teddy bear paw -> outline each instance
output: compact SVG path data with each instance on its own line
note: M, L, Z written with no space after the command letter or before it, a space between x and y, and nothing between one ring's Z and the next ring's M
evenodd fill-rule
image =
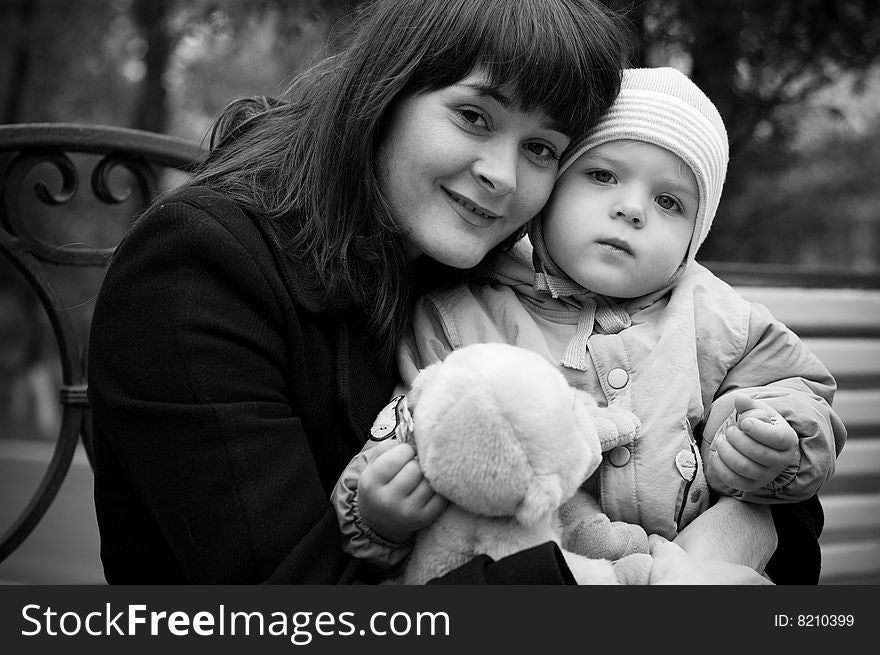
M612 552L609 556L613 559L621 558L628 555L640 553L645 554L649 553L648 540L648 536L645 530L639 525L618 521L614 521L610 523L609 536L609 547Z
M614 563L614 571L620 583L628 585L646 585L648 584L653 563L653 559L649 554L643 553L635 553L622 558Z
M599 513L584 519L575 527L570 536L567 544L569 549L580 554L590 557L616 560L635 553L648 553L648 538L645 530L638 525L617 521L612 522L605 514Z

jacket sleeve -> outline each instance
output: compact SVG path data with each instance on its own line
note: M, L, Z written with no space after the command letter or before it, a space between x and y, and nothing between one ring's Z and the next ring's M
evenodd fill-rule
M331 501L336 511L343 540L343 550L354 557L365 561L384 575L391 576L409 554L413 545L413 540L404 543L390 541L373 531L367 522L360 515L358 501L358 483L361 475L366 467L382 450L375 447L386 440L398 443L405 442L397 434L396 406L400 398L396 397L379 414L370 432L374 434L380 433L387 436L381 440L368 439L360 453L353 458L340 477L331 495Z
M713 439L736 417L732 397L740 393L765 402L777 410L799 435L798 458L766 487L750 492L729 488L715 488L718 492L747 501L761 503L797 502L812 497L834 472L836 459L846 440L846 429L831 405L837 384L827 369L797 336L779 321L775 320L764 306L752 303L750 312L748 338L742 357L727 373L713 401L703 432L703 456L709 468L713 459L708 455Z

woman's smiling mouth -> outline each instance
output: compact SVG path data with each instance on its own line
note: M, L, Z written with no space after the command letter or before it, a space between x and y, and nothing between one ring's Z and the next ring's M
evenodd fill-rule
M454 206L462 208L479 219L483 219L486 221L492 221L496 219L501 218L501 214L496 214L464 197L442 186L443 191L452 202Z

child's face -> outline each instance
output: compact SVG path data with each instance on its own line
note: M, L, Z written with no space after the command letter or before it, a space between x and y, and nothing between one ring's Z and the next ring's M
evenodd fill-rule
M585 153L561 176L543 213L545 243L553 260L571 278L582 286L599 294L619 298L634 298L662 288L684 260L694 229L699 196L696 180L690 168L677 156L662 147L642 142L618 140L606 143Z

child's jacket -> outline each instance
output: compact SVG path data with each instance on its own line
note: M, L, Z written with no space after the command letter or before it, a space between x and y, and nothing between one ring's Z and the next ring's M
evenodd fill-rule
M710 503L702 462L716 433L734 412L732 392L744 392L773 406L800 435L800 458L767 487L747 493L728 488L717 491L756 503L792 502L811 497L831 474L846 437L845 427L830 406L837 385L828 371L795 334L774 318L764 306L748 302L702 266L693 262L670 288L622 304L633 324L616 334L603 334L598 324L586 341L585 371L559 366L572 385L590 392L599 403L625 403L641 418L642 430L633 442L607 452L592 484L597 486L603 510L612 519L634 523L670 539ZM401 349L400 366L404 381L410 382L419 369L443 359L451 350L476 342L505 342L536 351L558 365L572 340L588 299L556 298L535 289L530 247L527 241L501 257L490 285L463 285L429 294L420 300L414 319L412 334Z

